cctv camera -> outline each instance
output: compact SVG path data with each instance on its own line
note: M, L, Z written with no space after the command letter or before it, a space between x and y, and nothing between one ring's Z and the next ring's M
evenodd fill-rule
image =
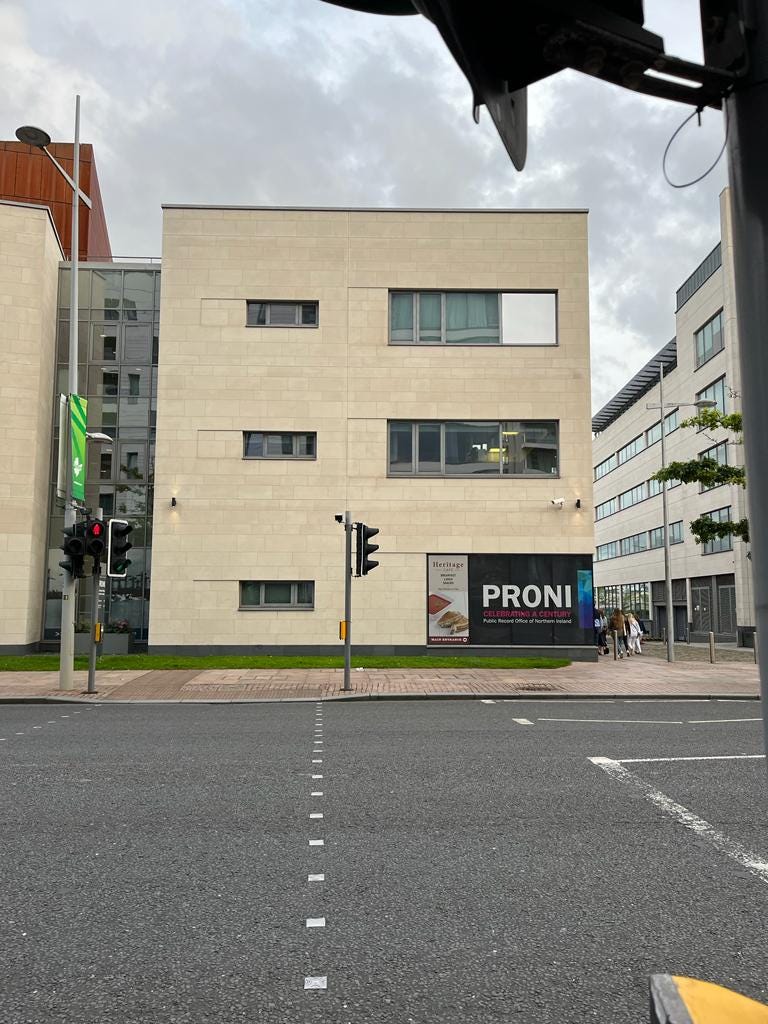
M343 515L338 514L334 516L335 521L338 523L343 523L344 519Z
M563 497L559 497L551 499L551 503L555 506L561 508L564 506L565 500Z

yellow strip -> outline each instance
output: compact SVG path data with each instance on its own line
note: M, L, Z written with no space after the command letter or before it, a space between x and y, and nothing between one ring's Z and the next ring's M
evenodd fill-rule
M720 986L688 977L674 976L673 980L694 1024L768 1024L768 1006Z

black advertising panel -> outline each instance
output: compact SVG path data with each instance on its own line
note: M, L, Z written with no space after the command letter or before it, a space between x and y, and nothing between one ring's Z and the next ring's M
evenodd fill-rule
M470 555L429 555L427 570L427 644L432 645L461 644L471 646L569 646L593 645L593 615L592 555L544 554L474 554Z

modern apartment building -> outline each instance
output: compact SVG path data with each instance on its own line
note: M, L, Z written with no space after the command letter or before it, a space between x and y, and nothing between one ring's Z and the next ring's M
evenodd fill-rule
M662 417L658 408L648 409L647 404L659 406L659 367L664 370L664 426L667 463L705 456L727 464L744 465L743 447L728 432L680 428L680 423L697 412L692 404L701 399L714 400L721 411L740 410L740 375L728 190L721 195L721 240L676 292L676 335L593 417L594 505L596 542L595 581L599 605L630 607L652 622L654 634L666 629L661 485L650 478L660 469ZM668 485L675 639L704 642L711 630L719 640L751 644L754 620L751 568L748 544L730 538L697 545L687 524L704 514L718 520L739 520L747 516L745 490L731 483L705 490L698 484Z
M158 263L83 262L79 282L79 381L88 403L88 429L113 439L89 445L85 508L129 519L134 528L129 577L107 582L104 617L108 634L159 651L330 651L338 649L344 585L344 535L334 517L346 511L379 530L378 568L353 586L353 643L357 650L487 652L556 649L591 658L593 522L590 512L587 212L169 208L165 210L162 274ZM9 313L0 325L7 452L6 500L0 513L0 545L7 582L0 650L19 651L56 646L61 610L62 507L55 488L59 392L65 389L69 326L69 268L47 207L0 200L0 299ZM79 583L78 620L86 629L91 579Z

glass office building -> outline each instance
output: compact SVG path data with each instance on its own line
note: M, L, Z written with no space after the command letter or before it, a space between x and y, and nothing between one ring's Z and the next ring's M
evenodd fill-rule
M133 525L131 563L126 579L107 580L103 620L107 634L129 635L134 642L147 642L151 563L154 450L155 443L160 281L160 264L90 264L80 265L78 287L78 377L80 394L88 399L88 431L108 434L113 443L88 442L86 506L95 515L99 508L105 518L124 518ZM55 494L58 441L58 394L67 392L70 312L70 269L64 264L59 272L57 340L57 368L52 406L54 415L47 575L43 641L59 641L63 571L58 564L63 557L60 547L63 527L63 501ZM77 630L86 632L90 616L91 577L79 582Z

